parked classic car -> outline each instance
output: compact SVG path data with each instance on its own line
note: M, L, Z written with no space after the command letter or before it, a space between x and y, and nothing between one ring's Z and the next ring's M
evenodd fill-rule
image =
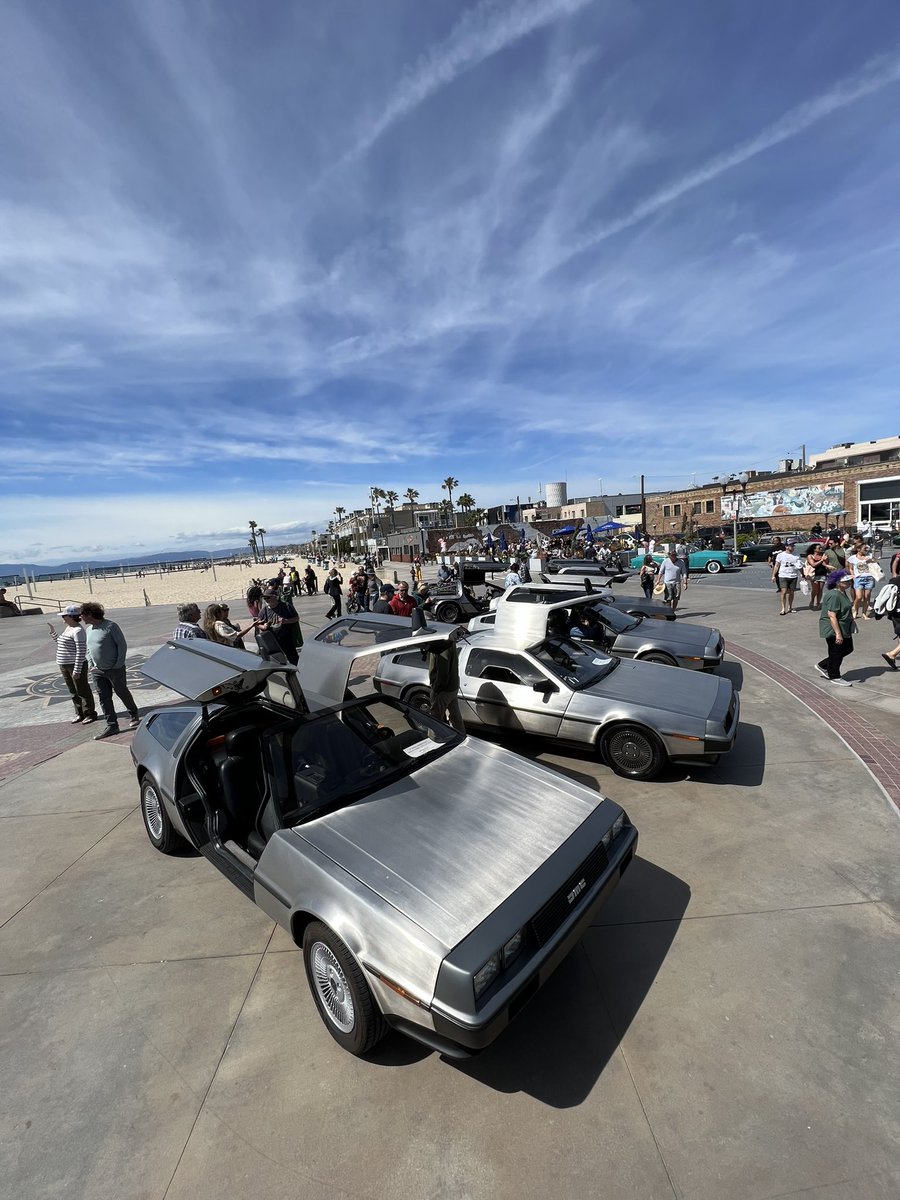
M628 559L627 552L617 550L605 564L594 560L580 559L549 559L541 565L540 560L532 560L531 571L533 578L540 574L554 577L565 576L592 577L602 580L621 583L626 581L628 577L626 566Z
M675 671L655 663L623 660L603 653L587 643L549 634L557 611L571 606L571 600L554 605L508 604L498 608L494 626L469 635L459 648L460 704L465 723L474 728L522 732L592 747L616 773L634 778L653 778L668 761L711 762L733 747L739 725L739 700L729 680L690 671ZM425 708L429 701L426 650L408 646L395 653L383 654L373 681L380 692Z
M724 640L718 629L681 621L677 626L629 614L609 605L603 598L583 590L567 597L558 593L566 590L540 585L522 585L510 589L496 604L496 611L509 604L535 603L555 605L558 613L557 627L566 633L577 625L579 613L586 608L594 614L594 628L571 636L576 640L585 640L614 656L697 670L713 671L720 665L724 654ZM535 624L535 636L541 636L544 618L541 614ZM482 626L476 617L468 626L471 631Z
M724 570L735 569L742 565L742 555L732 550L708 550L693 546L689 548L688 563L689 571L700 572L706 572L712 574L718 573ZM644 555L640 554L631 559L631 567L638 571L643 564ZM664 560L665 555L656 551L652 557L658 564Z
M634 856L638 834L619 805L566 777L495 745L465 737L403 702L372 694L340 704L366 659L410 645L411 622L375 614L337 620L304 646L300 670L207 641L171 641L144 664L145 674L182 694L187 702L145 715L132 744L145 829L152 844L164 854L192 845L293 937L302 954L312 998L328 1032L345 1050L363 1055L392 1027L443 1053L460 1057L490 1043L542 985L594 919ZM446 641L447 628L433 627L415 638L422 647Z

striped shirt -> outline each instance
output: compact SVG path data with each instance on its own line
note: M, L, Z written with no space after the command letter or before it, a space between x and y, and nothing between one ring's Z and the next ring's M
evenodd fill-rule
M79 674L85 662L86 654L86 633L84 627L80 624L74 627L67 625L61 633L56 637L56 661L59 666L71 666L74 674Z
M185 640L196 639L209 640L206 633L198 625L188 622L179 622L173 633L173 639L178 640Z

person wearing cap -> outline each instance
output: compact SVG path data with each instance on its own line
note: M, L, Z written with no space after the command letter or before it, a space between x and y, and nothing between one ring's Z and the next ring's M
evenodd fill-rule
M71 720L72 724L89 724L97 719L95 699L88 680L86 633L81 621L81 609L79 605L71 604L61 610L60 615L65 626L60 634L50 624L50 634L56 643L56 661L70 693L76 714Z
M302 647L302 636L299 629L299 616L290 601L283 599L279 588L270 583L263 592L263 602L256 621L258 646L263 657L273 657L273 652L283 654L288 663L296 666L299 660L298 645Z
M379 590L378 598L372 605L372 613L392 614L390 603L395 591L391 585L382 585Z
M785 549L775 555L773 566L772 579L777 585L780 598L780 615L787 615L794 612L794 598L803 567L803 562L795 553L795 543L794 539L789 539L786 544Z
M851 687L852 682L841 677L841 665L845 657L853 652L853 607L848 592L852 576L845 569L839 568L829 573L826 580L826 590L819 619L819 635L826 640L827 650L826 658L815 664L815 670L834 686Z

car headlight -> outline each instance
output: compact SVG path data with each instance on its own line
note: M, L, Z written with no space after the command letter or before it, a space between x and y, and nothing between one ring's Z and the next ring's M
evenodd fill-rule
M524 930L519 930L503 947L501 954L502 964L505 969L516 957L519 953L522 947L524 938Z
M603 847L608 850L611 844L614 834L611 827L604 834L601 839Z
M612 834L613 838L617 837L622 830L625 822L625 815L622 811L614 822L612 829Z
M475 997L478 998L490 985L496 978L500 970L500 952L496 952L474 975L473 980Z

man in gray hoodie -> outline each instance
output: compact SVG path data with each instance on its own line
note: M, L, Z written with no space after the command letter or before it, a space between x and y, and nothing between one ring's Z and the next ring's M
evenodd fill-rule
M131 719L130 728L136 728L140 722L137 706L127 685L125 664L127 645L119 625L105 618L103 605L89 600L81 605L81 614L87 628L87 655L106 722L106 728L93 739L102 740L120 732L113 699L113 692L122 700Z

